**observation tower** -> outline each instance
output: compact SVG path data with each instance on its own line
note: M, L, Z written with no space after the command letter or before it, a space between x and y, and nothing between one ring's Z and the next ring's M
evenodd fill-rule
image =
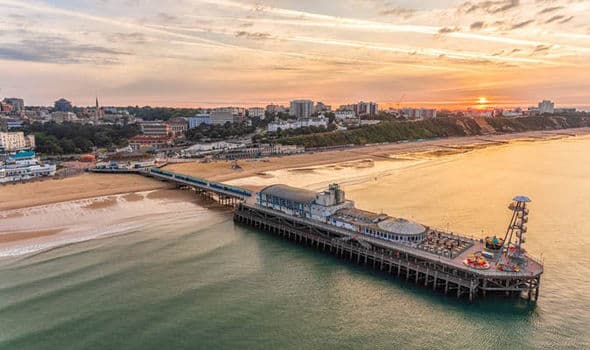
M518 272L527 267L528 261L526 254L526 250L522 247L526 241L525 234L527 231L527 226L529 210L526 205L531 202L530 198L523 196L516 196L508 207L513 213L504 238L502 247L498 256L496 263L497 269L508 272Z

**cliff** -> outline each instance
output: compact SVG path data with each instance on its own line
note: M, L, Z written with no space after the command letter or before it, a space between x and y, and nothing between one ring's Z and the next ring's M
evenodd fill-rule
M448 137L484 135L502 133L512 133L530 131L565 129L590 126L590 116L586 115L579 116L550 116L507 118L478 118L456 117L440 118L416 121L387 121L378 125L343 131L320 133L281 138L277 142L281 144L287 144L302 145L308 147L323 147L353 144L361 144L392 142L407 140L426 139L442 137Z

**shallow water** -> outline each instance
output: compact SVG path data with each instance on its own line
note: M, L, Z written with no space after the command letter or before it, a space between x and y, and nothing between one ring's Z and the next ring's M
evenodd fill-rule
M590 259L587 251L590 246L590 138L573 138L558 141L519 143L424 161L376 162L373 167L319 167L305 173L273 172L268 176L240 181L261 185L278 181L314 188L338 179L359 207L414 219L423 223L473 235L503 232L509 220L506 204L514 194L526 194L532 198L527 249L545 259L545 273L541 282L541 298L535 307L519 300L493 299L479 300L472 304L420 288L247 228L233 225L231 214L205 208L199 203L180 198L147 198L133 202L120 198L115 204L97 209L83 208L87 203L63 204L74 218L85 212L97 233L115 224L138 224L113 236L55 247L50 250L0 261L0 349L167 349L242 349L366 349L381 348L436 349L538 349L590 349ZM25 224L28 219L56 217L60 206L33 210L1 219ZM88 228L81 230L68 229L80 238ZM46 226L54 226L63 220L56 218Z

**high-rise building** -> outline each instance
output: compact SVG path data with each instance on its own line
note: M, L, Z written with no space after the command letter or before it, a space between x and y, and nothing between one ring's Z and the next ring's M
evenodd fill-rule
M19 113L25 110L24 100L20 98L6 98L5 97L4 102L12 106L12 111L15 112Z
M310 118L313 112L314 102L310 100L295 100L290 102L290 107L289 114L298 118Z
M0 132L0 150L8 152L13 152L26 149L31 149L35 147L35 139L33 134L25 136L23 132Z
M377 103L373 102L364 102L362 101L357 104L356 114L360 116L376 116L378 113L378 107Z
M553 114L554 112L554 104L552 101L548 100L544 100L538 104L539 113L542 114Z
M59 99L60 100L55 101L54 106L55 111L62 112L70 112L72 109L72 103L69 101L63 98Z
M249 108L248 111L249 117L254 118L259 118L264 119L265 115L265 109L260 107L251 107L253 108Z

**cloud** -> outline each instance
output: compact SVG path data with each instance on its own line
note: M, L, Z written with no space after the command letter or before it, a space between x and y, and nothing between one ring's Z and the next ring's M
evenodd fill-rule
M469 1L464 3L460 8L466 13L471 13L477 11L483 11L492 14L496 14L505 12L517 7L521 4L519 0L489 0L487 1L473 2Z
M552 6L554 7L549 7L545 8L539 12L538 13L539 15L554 12L560 10L564 8L563 6Z
M514 24L510 27L511 30L518 29L525 27L536 21L532 19L530 20L528 20Z
M483 21L476 21L478 22L474 22L470 25L470 29L473 30L478 30L483 28L485 24Z
M556 21L561 20L566 17L562 16L564 15L556 15L545 21L545 24L548 24Z
M271 36L269 33L255 32L239 31L235 33L236 38L237 37L242 37L247 38L253 40L266 40L271 38Z
M123 32L119 32L117 33L111 33L106 35L107 39L112 42L124 42L136 44L143 44L147 42L145 34L138 32L125 33Z
M0 48L0 58L8 60L38 62L66 64L73 64L87 62L95 64L114 64L119 62L120 55L128 55L128 53L94 45L78 44L62 37L50 36L39 36L34 38L21 40L18 44Z
M543 45L539 45L534 49L533 54L547 51L551 49L551 46Z
M410 18L415 15L416 11L415 9L403 8L395 8L391 9L387 9L380 12L381 15L390 16L390 15L407 19Z
M439 29L438 33L441 34L446 34L450 33L459 32L461 29L458 27L444 27L440 29Z
M563 24L571 21L574 17L575 16L571 16L569 17L564 19L558 22L561 24Z
M167 14L169 13L159 12L158 15L159 19L166 22L173 21L175 21L179 18L173 15Z

